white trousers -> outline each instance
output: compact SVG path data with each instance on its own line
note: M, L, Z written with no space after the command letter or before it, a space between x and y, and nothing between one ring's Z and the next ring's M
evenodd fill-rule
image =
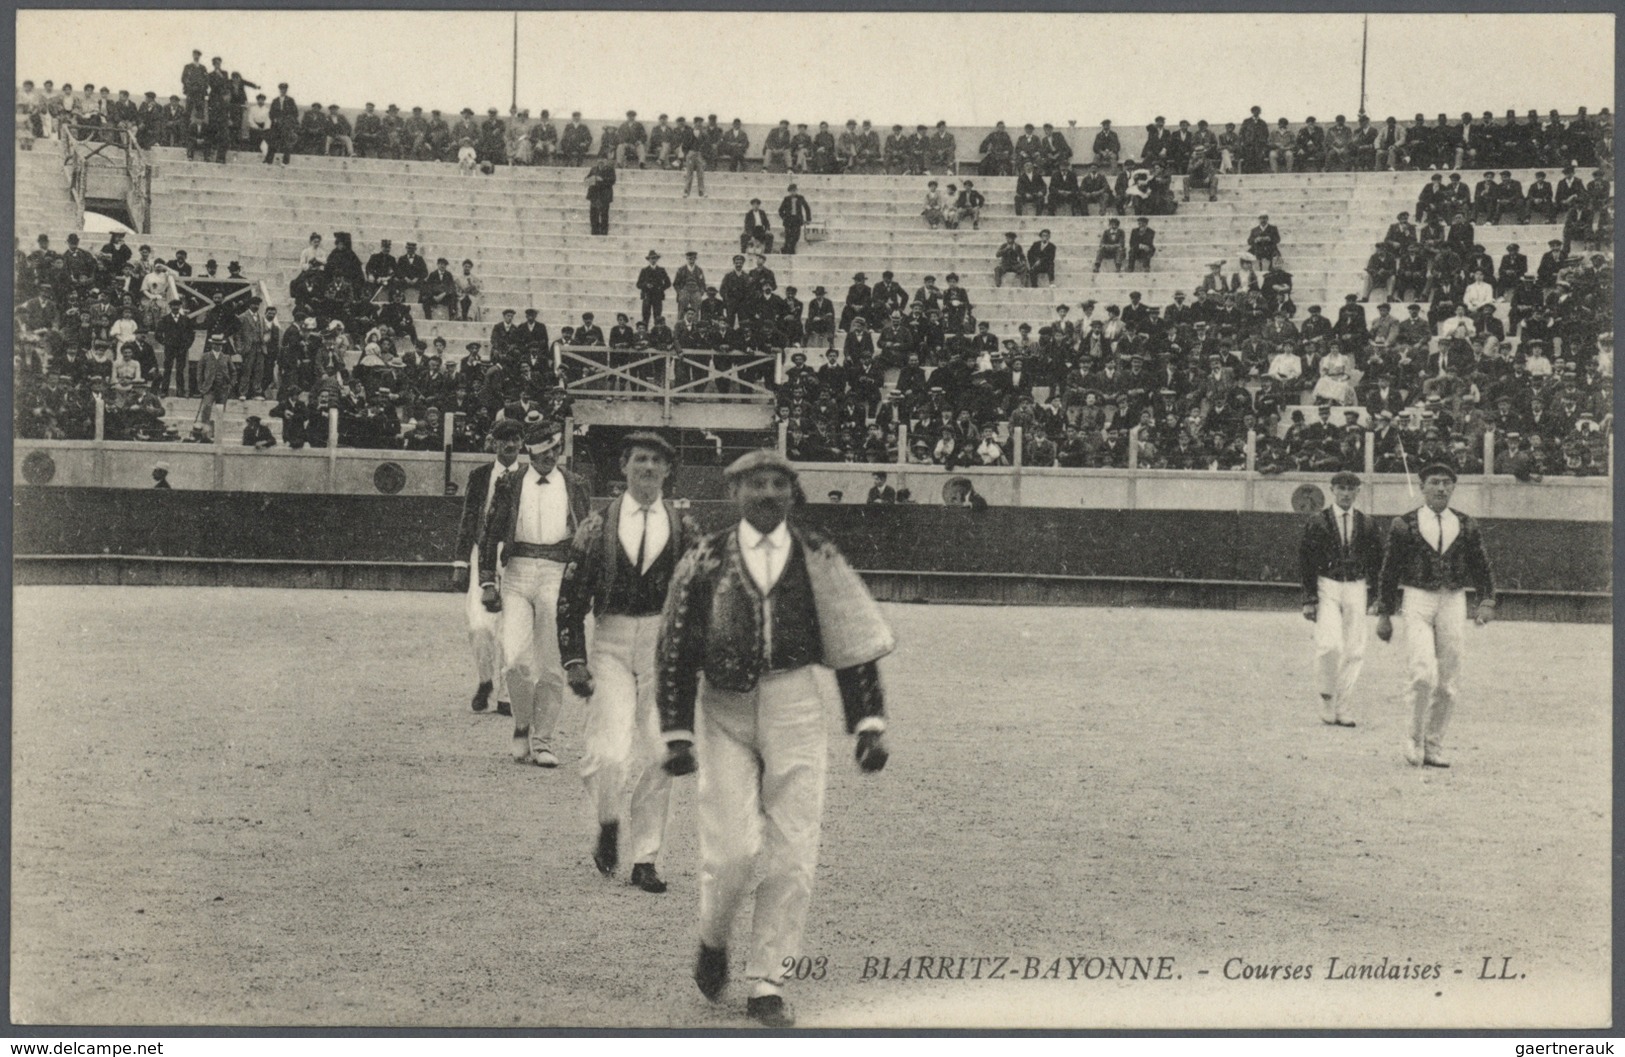
M656 645L662 617L658 614L640 617L607 615L598 620L588 662L596 687L585 708L584 754L579 769L600 824L620 821L629 777L633 784L628 816L630 852L634 863L655 863L662 846L670 808L670 777L661 765L664 755L656 702Z
M479 549L476 543L469 560L471 573L469 587L465 599L465 610L469 639L477 672L477 678L480 683L493 682L494 699L498 701L509 701L502 664L501 641L502 614L488 612L481 603L482 594L479 573Z
M1352 719L1348 698L1362 669L1368 636L1367 610L1367 585L1365 581L1341 582L1323 577L1318 580L1318 606L1315 633L1315 673L1317 689L1323 698L1330 697L1332 718Z
M516 730L529 727L533 746L550 747L562 704L564 678L557 640L556 613L564 563L538 558L513 557L505 564L500 589L502 602L501 651Z
M1456 702L1467 620L1466 591L1427 591L1406 585L1400 613L1403 619L1408 671L1408 690L1413 708L1411 740L1429 754L1439 750Z
M695 744L699 767L697 798L700 836L700 940L709 947L726 947L736 915L746 898L754 894L751 937L744 969L757 995L778 988L789 973L784 963L798 955L817 864L827 760L827 727L812 667L764 676L754 692L734 693L701 683Z

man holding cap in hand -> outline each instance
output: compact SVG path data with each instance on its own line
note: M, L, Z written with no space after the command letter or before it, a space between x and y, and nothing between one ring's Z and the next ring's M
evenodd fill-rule
M1348 699L1362 667L1367 639L1366 610L1374 602L1382 560L1382 542L1374 520L1352 506L1362 484L1359 476L1345 470L1330 478L1334 503L1308 520L1304 527L1299 552L1305 619L1315 624L1315 677L1321 700L1321 719L1328 725L1355 727Z
M670 777L664 769L656 701L656 645L666 593L679 559L701 534L698 524L663 498L663 487L676 461L676 452L666 438L651 432L633 432L622 441L620 459L628 490L601 512L588 516L576 531L560 589L557 611L558 646L570 690L587 701L582 777L597 814L600 834L592 857L599 871L610 877L618 867L620 824L623 812L628 814L632 884L651 894L667 890L655 867L669 817ZM584 631L587 613L594 614L596 632L589 652ZM633 784L629 813L626 808L625 790L629 777Z
M513 751L516 762L555 768L559 762L551 744L562 701L564 675L559 657L556 619L559 591L573 533L590 512L586 482L558 466L563 432L557 423L541 422L528 429L524 438L530 468L504 475L498 484L479 544L481 602L489 612L502 612L502 658L515 723ZM499 566L503 571L499 590L496 577Z
M1477 521L1449 506L1458 476L1449 464L1435 462L1419 472L1425 505L1393 520L1380 575L1377 636L1386 643L1393 636L1392 617L1399 604L1399 589L1404 588L1403 609L1409 692L1413 708L1412 726L1405 753L1408 763L1442 768L1450 766L1442 751L1442 740L1456 702L1467 616L1466 587L1471 583L1478 595L1476 623L1481 626L1492 620L1496 599L1493 575Z
M665 606L659 644L659 709L669 774L684 775L699 770L697 805L700 821L700 946L693 977L704 996L715 1001L729 978L727 943L740 905L753 895L752 932L744 970L752 986L747 1008L752 1017L770 1028L794 1025L781 993L799 950L817 863L827 754L826 728L814 665L834 668L848 731L857 734L857 765L868 774L886 766L884 703L877 661L892 651L895 642L874 601L831 541L786 522L798 483L793 465L775 450L757 450L737 459L724 473L741 520L699 542L679 563Z

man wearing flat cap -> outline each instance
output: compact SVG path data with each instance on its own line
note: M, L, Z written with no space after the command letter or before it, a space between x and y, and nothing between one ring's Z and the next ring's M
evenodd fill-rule
M758 450L737 459L724 473L741 520L699 541L679 563L664 609L659 644L659 708L669 774L700 772L696 800L700 823L700 945L693 977L704 996L715 1001L729 979L728 939L741 904L752 901L752 932L745 961L749 1015L770 1028L794 1025L781 991L799 952L817 861L827 756L826 727L814 667L834 668L848 731L857 735L857 765L868 774L886 765L884 703L877 662L894 648L892 635L866 588L829 539L786 522L798 484L793 465L776 451Z
M1404 640L1407 658L1408 691L1414 713L1404 755L1410 764L1442 768L1450 766L1441 745L1457 699L1467 619L1466 587L1471 586L1477 591L1476 623L1481 626L1492 620L1497 599L1492 571L1477 520L1448 506L1457 482L1456 470L1444 462L1427 465L1419 474L1425 505L1393 520L1380 573L1377 636L1386 643L1393 634L1392 617L1397 611L1404 619Z
M573 534L589 512L588 491L584 480L558 466L562 445L562 429L557 423L541 422L527 430L524 440L530 466L521 472L505 475L496 491L478 550L483 606L492 612L502 612L502 657L514 717L513 754L516 762L552 768L559 764L552 743L562 701L564 675L558 651L556 619L559 592Z
M665 437L649 432L633 432L621 444L620 464L628 489L604 510L587 517L575 532L557 604L558 646L571 690L587 702L581 774L600 826L592 861L604 876L614 875L618 865L622 817L628 821L627 850L633 863L629 883L655 895L667 889L656 868L669 818L670 776L664 769L656 699L656 644L667 591L680 558L702 534L697 523L662 497L677 457ZM589 649L584 631L588 612L595 617L595 634ZM624 796L629 780L632 787L629 807Z
M1368 633L1366 617L1375 598L1382 561L1382 542L1375 521L1353 506L1362 485L1359 476L1345 470L1332 476L1330 485L1334 503L1305 522L1299 548L1301 579L1304 592L1303 616L1315 625L1315 680L1321 701L1321 718L1324 724L1346 727L1356 726L1349 697L1362 668Z

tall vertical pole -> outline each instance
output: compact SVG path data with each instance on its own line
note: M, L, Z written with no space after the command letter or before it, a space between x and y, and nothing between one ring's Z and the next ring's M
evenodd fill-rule
M1362 32L1361 73L1359 109L1358 114L1363 117L1366 113L1366 99L1367 53L1369 22L1369 15L1363 16Z
M513 15L512 45L511 104L511 113L517 112L517 68L518 46L517 40L518 20L518 14L517 9Z

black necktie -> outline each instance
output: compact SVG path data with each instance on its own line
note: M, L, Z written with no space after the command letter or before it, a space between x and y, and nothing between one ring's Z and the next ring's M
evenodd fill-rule
M642 527L635 566L640 574L644 571L644 561L648 530L648 522L650 510L648 507L641 507L639 512L642 516Z
M1441 555L1445 552L1445 546L1444 533L1442 519L1442 512L1436 512L1436 517L1438 525L1438 550Z

